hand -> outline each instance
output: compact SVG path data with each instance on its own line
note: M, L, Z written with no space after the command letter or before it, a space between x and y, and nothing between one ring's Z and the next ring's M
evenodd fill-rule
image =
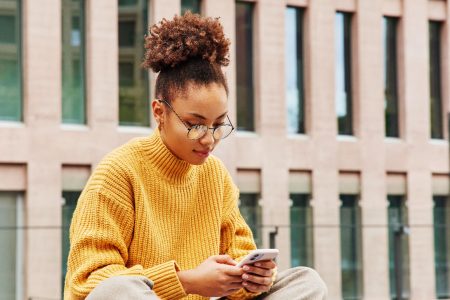
M252 265L246 265L242 268L245 273L242 275L243 281L244 279L243 285L248 291L256 293L265 292L269 290L272 285L272 277L274 273L274 269L276 268L276 263L272 260L267 260L258 262Z
M194 269L178 272L178 276L187 294L197 294L206 297L216 296L221 297L226 296L242 288L242 276L244 272L241 268L235 267L236 263L229 255L218 255L214 256L211 256Z

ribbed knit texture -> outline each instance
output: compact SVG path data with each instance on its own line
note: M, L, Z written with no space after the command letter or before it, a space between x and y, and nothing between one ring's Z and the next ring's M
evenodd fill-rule
M211 155L204 164L197 166L188 164L174 156L163 143L157 130L149 137L135 139L115 150L105 157L93 173L79 199L73 218L70 230L71 247L68 262L68 271L66 277L64 299L84 299L93 288L106 278L118 275L144 275L154 282L154 290L161 299L205 299L197 295L186 295L177 275L177 271L195 268L209 256L220 254L228 254L238 261L255 247L251 232L239 212L237 204L238 191L225 167L220 160ZM242 289L228 298L233 299L250 299L257 296Z

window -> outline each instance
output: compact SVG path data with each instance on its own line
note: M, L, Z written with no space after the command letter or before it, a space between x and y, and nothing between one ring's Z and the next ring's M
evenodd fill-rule
M238 170L237 175L237 185L240 191L239 206L241 214L252 231L255 242L258 247L262 247L262 209L259 203L261 187L261 177L260 170Z
M400 265L401 271L397 273L401 275L402 279L400 283L402 292L401 299L408 299L410 287L409 284L409 240L407 234L398 234L402 226L407 226L408 222L407 210L406 208L404 195L388 195L388 200L389 204L388 209L388 219L389 257L389 269L390 289L391 299L397 299L397 286L396 267ZM398 259L396 262L396 251L398 251ZM399 243L395 243L396 235Z
M259 202L259 194L255 193L240 193L240 203L239 207L241 214L252 231L255 242L259 249L262 245L262 211L261 207L258 202Z
M383 17L383 28L384 60L384 79L385 111L385 133L386 137L399 137L399 115L398 92L397 69L397 35L398 19L390 17Z
M201 1L199 0L181 0L181 12L182 16L188 10L192 12L192 13L201 14Z
M148 18L147 1L127 0L119 0L119 24L118 28L119 52L119 125L132 126L149 126L150 121L149 79L147 71L140 67L144 54L144 36L147 32Z
M62 223L61 234L61 248L62 252L61 259L61 264L62 268L61 275L62 292L64 289L64 283L67 270L67 261L70 247L69 232L73 214L77 204L77 201L83 189L91 174L91 167L88 165L62 165L62 175L61 179L62 187L62 207L61 205L62 216L61 225Z
M237 77L236 81L237 87L237 126L238 130L253 131L255 130L254 119L254 97L253 62L253 13L254 7L253 3L237 1L236 6L236 61Z
M338 135L353 135L352 105L352 91L351 80L352 76L351 71L351 19L352 15L348 13L338 12L335 17L336 53L335 78L336 82L335 91L336 108L338 123Z
M291 267L304 266L313 267L313 252L314 248L313 241L313 210L311 204L312 182L311 171L306 171L293 170L289 172L290 213L290 231L291 253Z
M438 195L433 195L434 205L433 213L434 217L434 238L435 260L436 291L436 297L439 299L446 299L450 298L450 224L450 208L448 196Z
M62 0L62 119L63 123L80 124L86 124L85 84L85 25L84 0Z
M342 296L343 300L356 299L363 299L362 278L363 274L362 269L362 250L361 209L359 205L359 196L361 192L360 172L353 172L343 171L339 173L339 195L341 202L340 211L340 238L341 260L341 274Z
M23 232L21 228L23 224L22 198L20 194L13 192L0 192L0 299L23 299L22 291L23 283L22 277L23 249L22 245L23 241Z
M312 208L310 204L310 194L295 194L291 193L290 198L292 202L292 206L290 208L290 224L291 254L291 267L304 266L313 267L313 221Z
M22 57L21 50L21 0L2 0L0 3L0 89L0 120L7 121L22 121L22 70L21 61Z
M65 277L67 270L67 261L69 253L70 248L69 231L73 213L76 207L77 201L81 193L80 191L63 191L62 196L63 200L62 213L62 274L62 290L64 290Z
M340 227L341 241L341 261L342 283L342 295L343 299L362 299L362 266L361 243L361 210L358 204L358 195L342 194L340 196L341 203L340 212Z
M449 198L450 182L450 178L448 174L432 174L432 187L434 207L433 206L434 232L434 248L435 270L436 299L450 299L450 214L450 202Z
M436 139L443 139L443 118L441 78L441 40L442 22L429 21L429 45L430 67L430 102L431 138Z
M131 5L132 6L136 5L138 0L119 0L119 6L127 6Z
M286 10L286 26L285 30L286 38L285 61L286 83L286 96L288 122L288 133L305 133L305 110L304 87L304 79L303 34L303 10L295 7L288 7Z

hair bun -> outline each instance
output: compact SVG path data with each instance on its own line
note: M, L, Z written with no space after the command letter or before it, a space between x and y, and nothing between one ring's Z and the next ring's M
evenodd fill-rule
M219 21L219 18L203 17L197 14L193 14L188 11L182 16L176 16L170 21L164 19L158 23L151 26L149 34L145 38L145 47L146 49L145 58L142 65L146 68L150 68L155 72L159 72L167 68L172 68L189 59L194 58L199 58L224 66L229 65L229 49L230 41L225 37L222 26Z

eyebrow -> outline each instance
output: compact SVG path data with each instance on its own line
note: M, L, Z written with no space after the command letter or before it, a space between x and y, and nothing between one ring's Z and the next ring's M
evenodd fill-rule
M208 119L207 118L199 114L195 113L188 113L191 115L197 118L204 120ZM226 116L228 112L226 112L224 113L218 117L217 116L216 120L222 118Z

